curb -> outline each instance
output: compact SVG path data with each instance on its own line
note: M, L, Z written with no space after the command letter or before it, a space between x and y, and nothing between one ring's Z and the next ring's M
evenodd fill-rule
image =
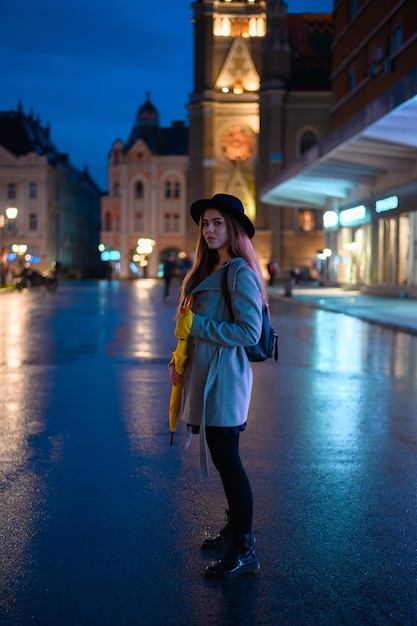
M327 311L335 313L342 314L359 319L366 322L383 327L396 332L403 332L417 337L417 329L415 328L393 322L389 322L377 319L362 313L348 311L331 304L327 305L322 305L313 301L300 300L293 296L289 297L282 295L268 292L270 300L276 300L287 303L290 303L307 306L314 309Z

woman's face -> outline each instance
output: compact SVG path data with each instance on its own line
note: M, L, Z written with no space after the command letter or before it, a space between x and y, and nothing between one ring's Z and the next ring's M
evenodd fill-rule
M216 209L208 209L203 213L202 224L202 233L207 245L210 250L217 250L220 259L224 254L228 254L230 238L227 222L221 213Z

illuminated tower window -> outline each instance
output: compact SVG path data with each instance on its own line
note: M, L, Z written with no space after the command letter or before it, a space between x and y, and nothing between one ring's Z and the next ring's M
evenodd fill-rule
M215 15L213 21L213 32L216 37L232 37L232 38L241 36L246 38L253 37L263 37L266 31L265 24L265 16L251 17L244 17L246 18L229 16L228 17Z

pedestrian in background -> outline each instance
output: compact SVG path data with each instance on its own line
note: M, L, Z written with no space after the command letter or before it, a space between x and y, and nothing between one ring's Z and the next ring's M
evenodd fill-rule
M272 259L268 262L267 267L267 268L269 275L269 286L273 286L278 269L278 266L277 262L273 259Z
M200 226L193 265L183 281L180 298L180 305L191 294L193 298L192 310L178 316L175 333L178 338L188 338L188 357L182 377L177 373L172 361L169 366L171 385L184 384L184 396L182 420L186 422L189 434L199 434L200 446L200 471L202 480L208 477L207 446L210 452L213 463L220 474L227 502L227 523L217 536L204 538L202 550L228 550L223 557L207 567L205 574L207 578L226 579L259 570L259 565L254 548L253 519L253 498L250 482L241 461L239 450L240 433L245 430L252 388L252 371L244 347L257 344L261 334L262 306L267 297L261 270L251 240L255 231L253 224L245 214L243 204L237 197L225 194L217 194L210 199L203 199L193 203L190 210L192 218ZM227 277L234 319L232 321L222 291L222 272L225 265L229 266Z
M164 293L164 299L167 300L169 299L170 291L170 286L172 278L174 274L175 268L175 253L170 253L164 265L164 280L165 284Z

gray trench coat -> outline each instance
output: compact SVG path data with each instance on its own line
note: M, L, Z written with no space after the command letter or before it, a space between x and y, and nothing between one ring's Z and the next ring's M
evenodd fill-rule
M194 301L193 308L195 315L188 343L188 357L184 372L184 397L182 418L187 424L200 426L200 469L201 481L208 477L208 468L205 426L238 426L244 424L247 419L252 387L252 370L243 346L255 345L260 338L262 325L262 297L258 278L242 257L230 260L227 279L235 321L230 321L229 312L222 291L222 268L212 274L193 290Z

